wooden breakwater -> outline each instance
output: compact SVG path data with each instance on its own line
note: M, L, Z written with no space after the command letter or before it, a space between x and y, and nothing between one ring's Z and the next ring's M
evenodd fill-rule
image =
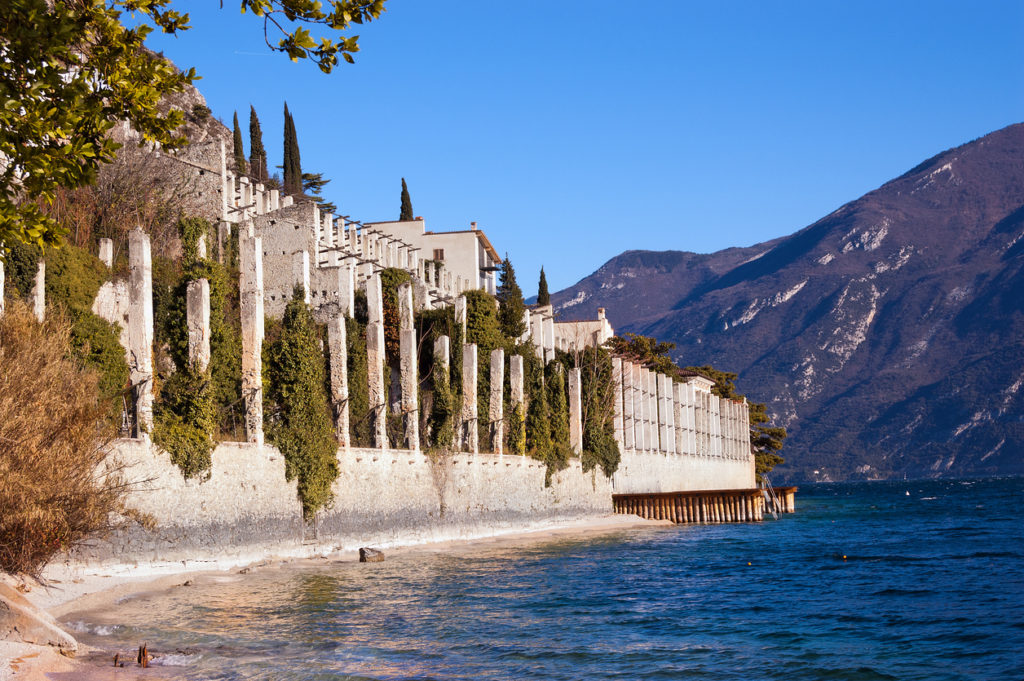
M731 490L709 490L677 492L626 494L614 494L612 498L614 511L621 514L634 514L646 519L668 520L674 523L717 523L762 521L765 513L795 512L795 487L774 488L769 492L758 488Z

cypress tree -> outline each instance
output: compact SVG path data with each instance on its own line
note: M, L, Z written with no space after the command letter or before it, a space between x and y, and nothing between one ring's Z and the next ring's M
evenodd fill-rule
M263 144L261 127L256 113L254 107L250 106L249 132L250 134L250 163L251 173L254 179L259 182L266 183L269 178L267 163L267 155Z
M414 219L413 210L410 197L405 179L403 177L400 184L402 184L400 214L399 221L411 221Z
M542 266L540 273L538 288L537 305L542 306L551 304L550 301L550 296L544 270Z
M247 174L247 169L242 136L238 120L237 112L235 112L233 118L233 146L235 171L239 176Z
M285 194L298 195L303 193L301 164L299 149L294 121L285 102L284 111L284 176L283 181Z
M507 252L501 266L500 277L500 283L497 290L496 297L499 303L499 321L502 333L507 337L515 339L525 334L526 328L523 318L525 307L521 290L517 283L514 269Z
M532 457L546 462L551 448L550 417L543 377L544 373L543 367L538 366L533 374L529 389L530 397L526 419L526 446Z

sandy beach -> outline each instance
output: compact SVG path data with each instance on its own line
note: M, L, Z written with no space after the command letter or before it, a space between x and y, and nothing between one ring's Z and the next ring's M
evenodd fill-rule
M52 564L44 573L45 585L5 578L9 584L20 583L26 598L59 620L65 620L76 613L103 610L118 601L141 594L161 591L179 586L185 583L200 584L260 570L287 568L322 567L326 564L358 563L358 550L339 552L322 557L297 559L267 556L244 565L206 565L200 562L178 565L117 565L94 568L63 564ZM56 648L0 641L0 681L14 681L140 679L172 678L175 670L158 666L142 669L135 662L135 651L122 651L131 661L122 668L115 668L108 651L95 650L81 644L74 658L64 656ZM388 558L438 552L466 554L471 552L562 539L576 539L636 528L671 527L669 521L651 521L624 515L608 515L584 519L551 523L530 529L465 540L383 547Z

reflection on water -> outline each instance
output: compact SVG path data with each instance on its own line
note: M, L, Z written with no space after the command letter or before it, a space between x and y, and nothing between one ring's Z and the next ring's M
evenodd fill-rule
M1024 679L1024 525L1011 512L1024 492L1020 479L995 481L817 486L801 489L799 513L778 522L629 531L594 539L551 542L447 554L427 551L405 554L377 564L331 563L316 567L267 568L244 575L197 580L195 585L128 600L105 612L71 615L84 642L109 649L129 649L146 640L153 651L183 651L163 661L176 663L175 679L676 679L681 678Z

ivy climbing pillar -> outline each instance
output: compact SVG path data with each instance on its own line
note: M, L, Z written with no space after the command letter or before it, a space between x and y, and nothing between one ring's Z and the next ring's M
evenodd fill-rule
M128 318L129 366L131 383L133 390L136 421L134 437L144 437L152 428L153 406L153 360L154 320L152 290L152 262L149 236L139 227L129 232L129 303Z
M477 385L477 344L463 344L463 359L462 382L463 403L460 417L461 443L467 450L475 454L479 452L478 423Z
M188 339L188 360L191 367L200 372L205 372L209 366L210 358L210 289L208 280L204 278L188 282L186 289L186 319Z
M420 451L418 395L418 360L416 331L414 326L413 287L411 283L407 282L398 286L400 363L401 405L404 427L404 435L405 447L414 451Z
M385 361L385 339L383 319L383 301L381 280L379 274L374 273L367 282L368 322L366 332L368 367L368 393L371 418L372 446L382 449L387 447L386 417L387 413L387 386L384 375Z
M459 295L455 301L455 323L461 326L463 336L464 338L467 330L467 300L465 296Z
M570 446L574 454L579 455L582 450L583 431L582 426L582 405L581 382L581 373L579 367L569 369L568 382L568 390L570 438Z
M45 318L45 260L40 259L37 265L37 269L31 293L31 297L33 304L33 312L36 319L39 323L43 322Z
M500 348L495 348L490 355L490 384L489 409L488 413L489 419L489 428L491 451L500 455L503 454L504 428L503 400L504 388L504 350Z
M239 233L240 290L240 306L242 349L242 392L245 409L245 430L247 442L262 446L264 441L263 416L262 348L264 336L264 294L262 238L257 236L249 238Z
M341 446L346 450L351 446L347 356L347 330L345 314L338 314L331 319L328 325L328 341L331 399L334 417L336 437Z

